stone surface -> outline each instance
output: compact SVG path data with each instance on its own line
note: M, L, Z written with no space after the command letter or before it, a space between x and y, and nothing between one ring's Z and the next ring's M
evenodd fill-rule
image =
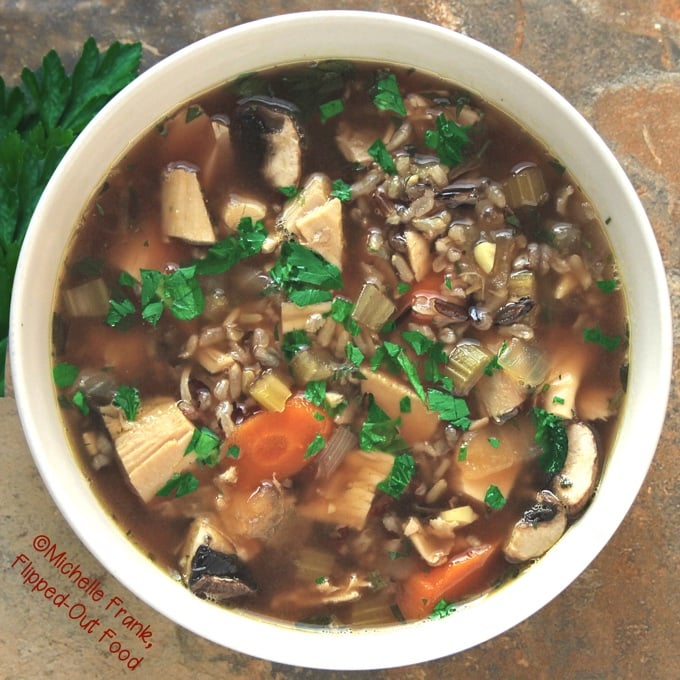
M667 269L674 310L674 377L666 423L653 465L632 510L608 546L575 583L539 613L507 633L467 653L405 669L360 673L308 671L254 659L213 645L169 623L127 592L94 561L60 516L32 464L11 399L0 400L0 477L2 587L0 591L0 676L4 678L121 677L130 672L97 640L99 631L111 626L135 658L145 656L138 672L147 677L333 679L474 677L481 678L628 678L671 679L679 676L680 591L678 587L680 475L676 455L680 442L680 204L680 6L676 0L498 0L475 2L433 0L378 2L319 2L313 8L370 9L407 15L443 25L486 42L528 66L569 99L604 137L633 181L652 222ZM309 9L304 2L151 0L147 1L0 0L0 72L8 84L16 82L23 64L35 69L46 49L54 47L70 66L88 34L104 45L113 39L143 41L145 68L192 41L226 27L268 15ZM99 602L90 601L35 550L34 539L42 534L81 565L84 576L99 580L105 594L123 599L131 613L154 632L149 649ZM82 620L73 619L23 584L21 553L54 585L86 605Z

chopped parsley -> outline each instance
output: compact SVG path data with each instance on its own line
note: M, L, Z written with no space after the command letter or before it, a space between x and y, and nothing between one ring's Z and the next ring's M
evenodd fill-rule
M381 365L385 365L388 370L395 374L404 373L418 396L421 400L426 401L426 396L425 391L415 365L408 356L403 347L387 340L384 344L378 347L370 362L371 367L375 372Z
M428 618L431 619L440 619L445 618L451 614L456 611L455 603L451 602L447 602L445 599L441 599L435 606Z
M311 339L305 331L301 330L294 330L284 334L281 343L281 350L285 358L289 361L301 350L309 348L311 344Z
M459 462L463 462L467 460L468 446L467 444L463 444L459 449L457 458Z
M205 257L194 261L197 274L202 275L223 273L229 270L239 262L261 252L262 246L268 234L264 223L260 220L254 221L249 217L244 217L239 222L236 234L232 234L214 244L209 248Z
M140 270L142 287L141 292L142 318L153 325L157 325L164 310L168 309L176 319L185 321L193 319L201 315L205 306L205 299L201 288L196 276L197 265L182 267L168 274L155 270Z
M324 124L329 119L340 114L344 111L344 104L342 99L337 98L323 103L319 106L321 120Z
M400 413L411 413L412 407L411 400L409 396L404 396L399 403L399 407Z
M545 472L552 475L558 473L563 467L566 460L568 448L568 440L565 426L562 417L537 407L533 407L532 412L536 427L535 441L539 443L543 453L538 458L539 464Z
M401 418L393 419L375 403L373 396L369 393L367 414L359 433L359 444L361 449L365 451L380 451L394 454L398 454L407 450L408 446L399 434L398 428L401 424Z
M498 370L502 370L502 366L500 365L499 360L500 355L504 353L507 348L507 343L504 341L497 355L492 358L489 362L484 368L484 374L490 377L492 376L494 371Z
M88 416L90 412L90 408L85 395L81 390L75 392L72 398L72 402L80 412L83 416Z
M53 379L57 388L65 388L71 386L75 381L79 372L78 367L68 362L61 362L53 367Z
M354 366L358 367L363 361L365 357L362 351L353 343L348 343L345 349L345 353L347 358Z
M177 498L196 491L199 485L197 478L189 471L184 473L174 473L166 483L159 490L156 495L163 497L170 496L174 491Z
M556 396L553 397L552 402L553 404L564 405L566 400L562 397L556 395Z
M295 198L300 192L300 190L297 186L293 185L289 185L287 186L283 186L278 188L279 192L284 196L289 199Z
M598 344L608 351L613 351L617 349L621 342L621 337L617 335L613 336L609 336L603 332L599 324L594 328L587 328L583 329L583 337L586 342Z
M604 280L598 280L595 282L598 288L603 292L609 294L613 292L618 288L619 282L617 279L608 279Z
M116 327L120 325L123 320L135 314L136 310L134 304L127 298L123 298L119 300L113 299L109 300L109 308L105 320L106 324L112 327Z
M186 112L185 119L185 123L189 123L203 115L203 111L200 106L194 105L188 107Z
M233 444L228 446L226 450L225 455L232 458L237 459L240 457L240 450L239 446Z
M306 399L317 406L322 406L326 400L327 386L326 381L322 380L312 380L307 383L304 394Z
M269 272L272 283L271 288L282 291L293 302L299 306L304 306L318 302L330 301L332 297L331 291L343 288L342 275L338 267L326 260L318 254L294 241L287 241L282 245L279 257L276 263Z
M396 166L392 157L381 139L376 139L368 149L368 152L371 156L381 168L384 171L388 174L393 175L397 174Z
M484 501L487 506L493 510L500 510L505 506L506 500L499 488L495 485L490 485L487 489L485 494Z
M342 324L345 329L353 336L358 335L361 331L359 326L352 316L355 306L351 301L341 297L335 297L331 303L330 317L337 322Z
M465 400L452 394L431 387L427 392L427 402L430 409L439 413L441 418L449 422L456 427L463 430L469 429L471 422L469 409Z
M436 150L441 162L448 167L452 167L460 164L463 160L463 151L470 142L466 127L458 125L455 121L447 119L444 114L440 114L436 120L436 129L426 131L425 136L425 145Z
M393 466L388 477L377 484L378 489L396 499L399 499L415 474L415 462L413 456L408 453L404 453L395 457Z
M377 80L373 97L373 101L377 108L384 111L390 111L395 113L401 117L405 117L407 113L395 74L391 73Z
M131 422L135 420L141 405L141 401L138 389L127 385L121 385L116 391L112 400L112 404L122 410L127 420Z
M317 433L314 438L310 443L307 448L304 458L309 458L314 456L320 452L326 445L326 440L322 435Z
M184 453L185 456L195 452L196 459L199 463L210 466L214 466L218 461L220 452L221 438L207 427L205 426L201 428L195 428L191 439Z
M491 448L498 449L500 446L500 441L498 438L494 437L490 437L487 439L488 443L493 447Z
M351 185L345 182L341 179L337 179L332 182L332 188L330 194L333 197L338 198L342 202L347 202L351 200L352 196L352 192Z
M410 291L411 290L411 286L407 283L403 282L399 282L397 285L397 294L399 295L403 295Z

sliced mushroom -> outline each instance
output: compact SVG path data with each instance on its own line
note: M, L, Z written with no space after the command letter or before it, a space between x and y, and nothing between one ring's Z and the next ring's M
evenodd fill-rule
M235 143L251 157L260 169L265 180L274 188L293 186L299 183L302 171L303 135L298 123L299 111L294 104L277 98L261 96L255 96L241 100L236 108L232 121L232 131Z
M567 456L563 469L553 479L551 488L556 497L564 504L567 516L577 515L585 506L592 496L597 481L598 465L598 447L594 432L589 425L583 422L574 422L567 426L568 448Z
M191 562L191 570L188 582L190 590L199 597L218 602L224 602L239 597L256 593L256 586L245 564L234 554L229 554L214 550L203 543L197 549Z
M556 543L566 530L567 518L562 502L550 491L544 490L538 493L536 497L536 503L524 513L522 519L517 522L503 548L504 554L507 560L514 563L519 563L538 558L546 552Z

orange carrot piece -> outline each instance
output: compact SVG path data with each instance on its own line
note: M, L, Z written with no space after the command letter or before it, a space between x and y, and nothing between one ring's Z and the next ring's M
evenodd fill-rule
M444 564L426 571L419 571L412 574L403 582L397 596L397 603L404 617L408 620L418 620L427 617L442 599L451 602L465 595L468 590L474 591L475 587L480 587L487 575L484 567L490 558L496 551L497 545L485 544L456 555Z
M227 442L227 447L236 445L239 449L239 454L236 464L238 472L238 486L242 488L254 488L263 480L271 479L275 474L278 479L284 479L301 471L313 458L307 455L308 448L318 435L327 440L332 428L332 423L326 414L314 405L301 397L290 398L282 412L271 411L261 412L250 417L237 427Z

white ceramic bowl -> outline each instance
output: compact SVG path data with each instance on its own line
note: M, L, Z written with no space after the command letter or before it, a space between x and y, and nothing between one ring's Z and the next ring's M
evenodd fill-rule
M364 669L406 665L457 653L500 634L540 609L573 581L605 546L634 501L653 456L664 418L671 371L671 334L670 307L663 269L653 233L632 186L609 150L581 116L549 86L509 58L462 35L422 22L384 14L339 11L301 13L265 19L226 30L187 47L144 73L100 113L75 142L43 195L30 226L16 274L11 314L10 354L13 383L24 430L37 466L56 504L84 544L117 580L149 605L188 630L229 648L279 662L316 668ZM97 500L75 461L64 435L51 377L50 352L51 305L65 248L82 209L107 171L135 138L181 102L241 73L290 62L327 58L349 58L406 64L447 77L504 109L536 134L573 173L603 218L608 218L610 238L627 293L630 317L631 355L628 394L618 437L604 469L599 491L586 513L547 555L511 583L442 620L394 626L372 631L309 631L244 615L201 601L169 577L131 545Z

